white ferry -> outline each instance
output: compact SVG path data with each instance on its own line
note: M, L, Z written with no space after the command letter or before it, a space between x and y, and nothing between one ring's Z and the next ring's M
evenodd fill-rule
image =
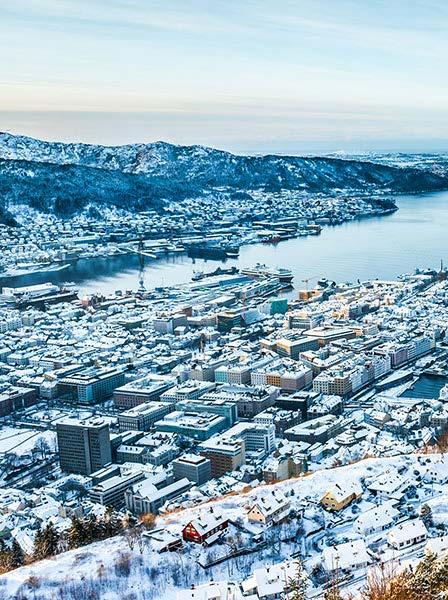
M263 264L257 263L255 267L249 268L242 268L241 273L248 276L253 278L270 277L275 277L279 279L281 283L286 283L291 284L293 280L294 276L291 270L283 268L270 268Z

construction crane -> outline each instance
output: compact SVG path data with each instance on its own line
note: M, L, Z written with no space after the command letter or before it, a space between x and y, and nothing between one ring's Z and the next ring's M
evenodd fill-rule
M138 292L141 293L147 292L144 283L145 260L145 257L143 252L144 248L143 238L140 238L138 245L139 259L139 285Z
M310 276L312 277L305 278L300 281L304 283L305 283L306 289L305 287L307 293L308 291L308 286L309 282L315 279L319 279L321 277L319 276Z

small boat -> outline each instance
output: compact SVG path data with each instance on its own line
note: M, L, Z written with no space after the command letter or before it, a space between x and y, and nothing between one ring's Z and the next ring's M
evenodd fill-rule
M279 235L269 235L271 236L266 236L261 239L261 242L265 244L275 244L283 240L283 238Z
M238 258L239 256L239 248L234 248L236 249L227 249L226 252L227 257L232 258Z
M178 253L182 253L186 251L186 248L182 245L179 244L169 245L168 250L169 252Z

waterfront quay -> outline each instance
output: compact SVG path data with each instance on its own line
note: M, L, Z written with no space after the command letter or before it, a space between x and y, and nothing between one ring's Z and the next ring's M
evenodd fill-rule
M379 205L371 195L346 196L342 193L333 199L324 195L293 191L265 194L259 190L234 196L217 192L207 199L207 210L204 210L204 200L189 199L179 203L167 203L157 212L152 210L134 213L108 208L101 211L87 211L69 218L40 213L26 206L11 206L10 210L20 227L3 227L0 236L0 278L63 272L77 260L89 258L114 257L134 252L150 261L182 254L195 258L222 260L238 258L240 246L260 243L274 245L295 238L319 235L323 227L341 223L360 217L386 214L394 204L390 201Z

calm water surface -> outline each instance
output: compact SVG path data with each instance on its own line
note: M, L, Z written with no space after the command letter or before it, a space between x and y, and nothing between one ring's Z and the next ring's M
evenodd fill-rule
M404 397L414 398L437 399L441 390L447 382L447 378L442 376L422 375L411 388L409 388L401 395Z
M374 278L394 278L400 274L412 271L417 267L438 267L442 258L448 265L448 191L430 194L398 197L399 210L391 215L349 222L342 225L324 228L320 236L301 238L281 242L276 246L259 244L241 247L239 260L226 260L226 266L251 266L258 262L271 266L289 267L295 274L295 288L303 287L302 278L325 277L339 281L353 281ZM79 260L69 268L59 273L30 275L0 280L0 285L27 285L49 281L60 283L68 281L76 283L82 293L101 291L107 293L120 289L136 289L138 285L139 269L138 255L134 254L109 258ZM192 259L183 255L161 260L147 262L145 269L145 284L147 288L171 285L190 281L194 270L212 271L219 265L219 261Z

